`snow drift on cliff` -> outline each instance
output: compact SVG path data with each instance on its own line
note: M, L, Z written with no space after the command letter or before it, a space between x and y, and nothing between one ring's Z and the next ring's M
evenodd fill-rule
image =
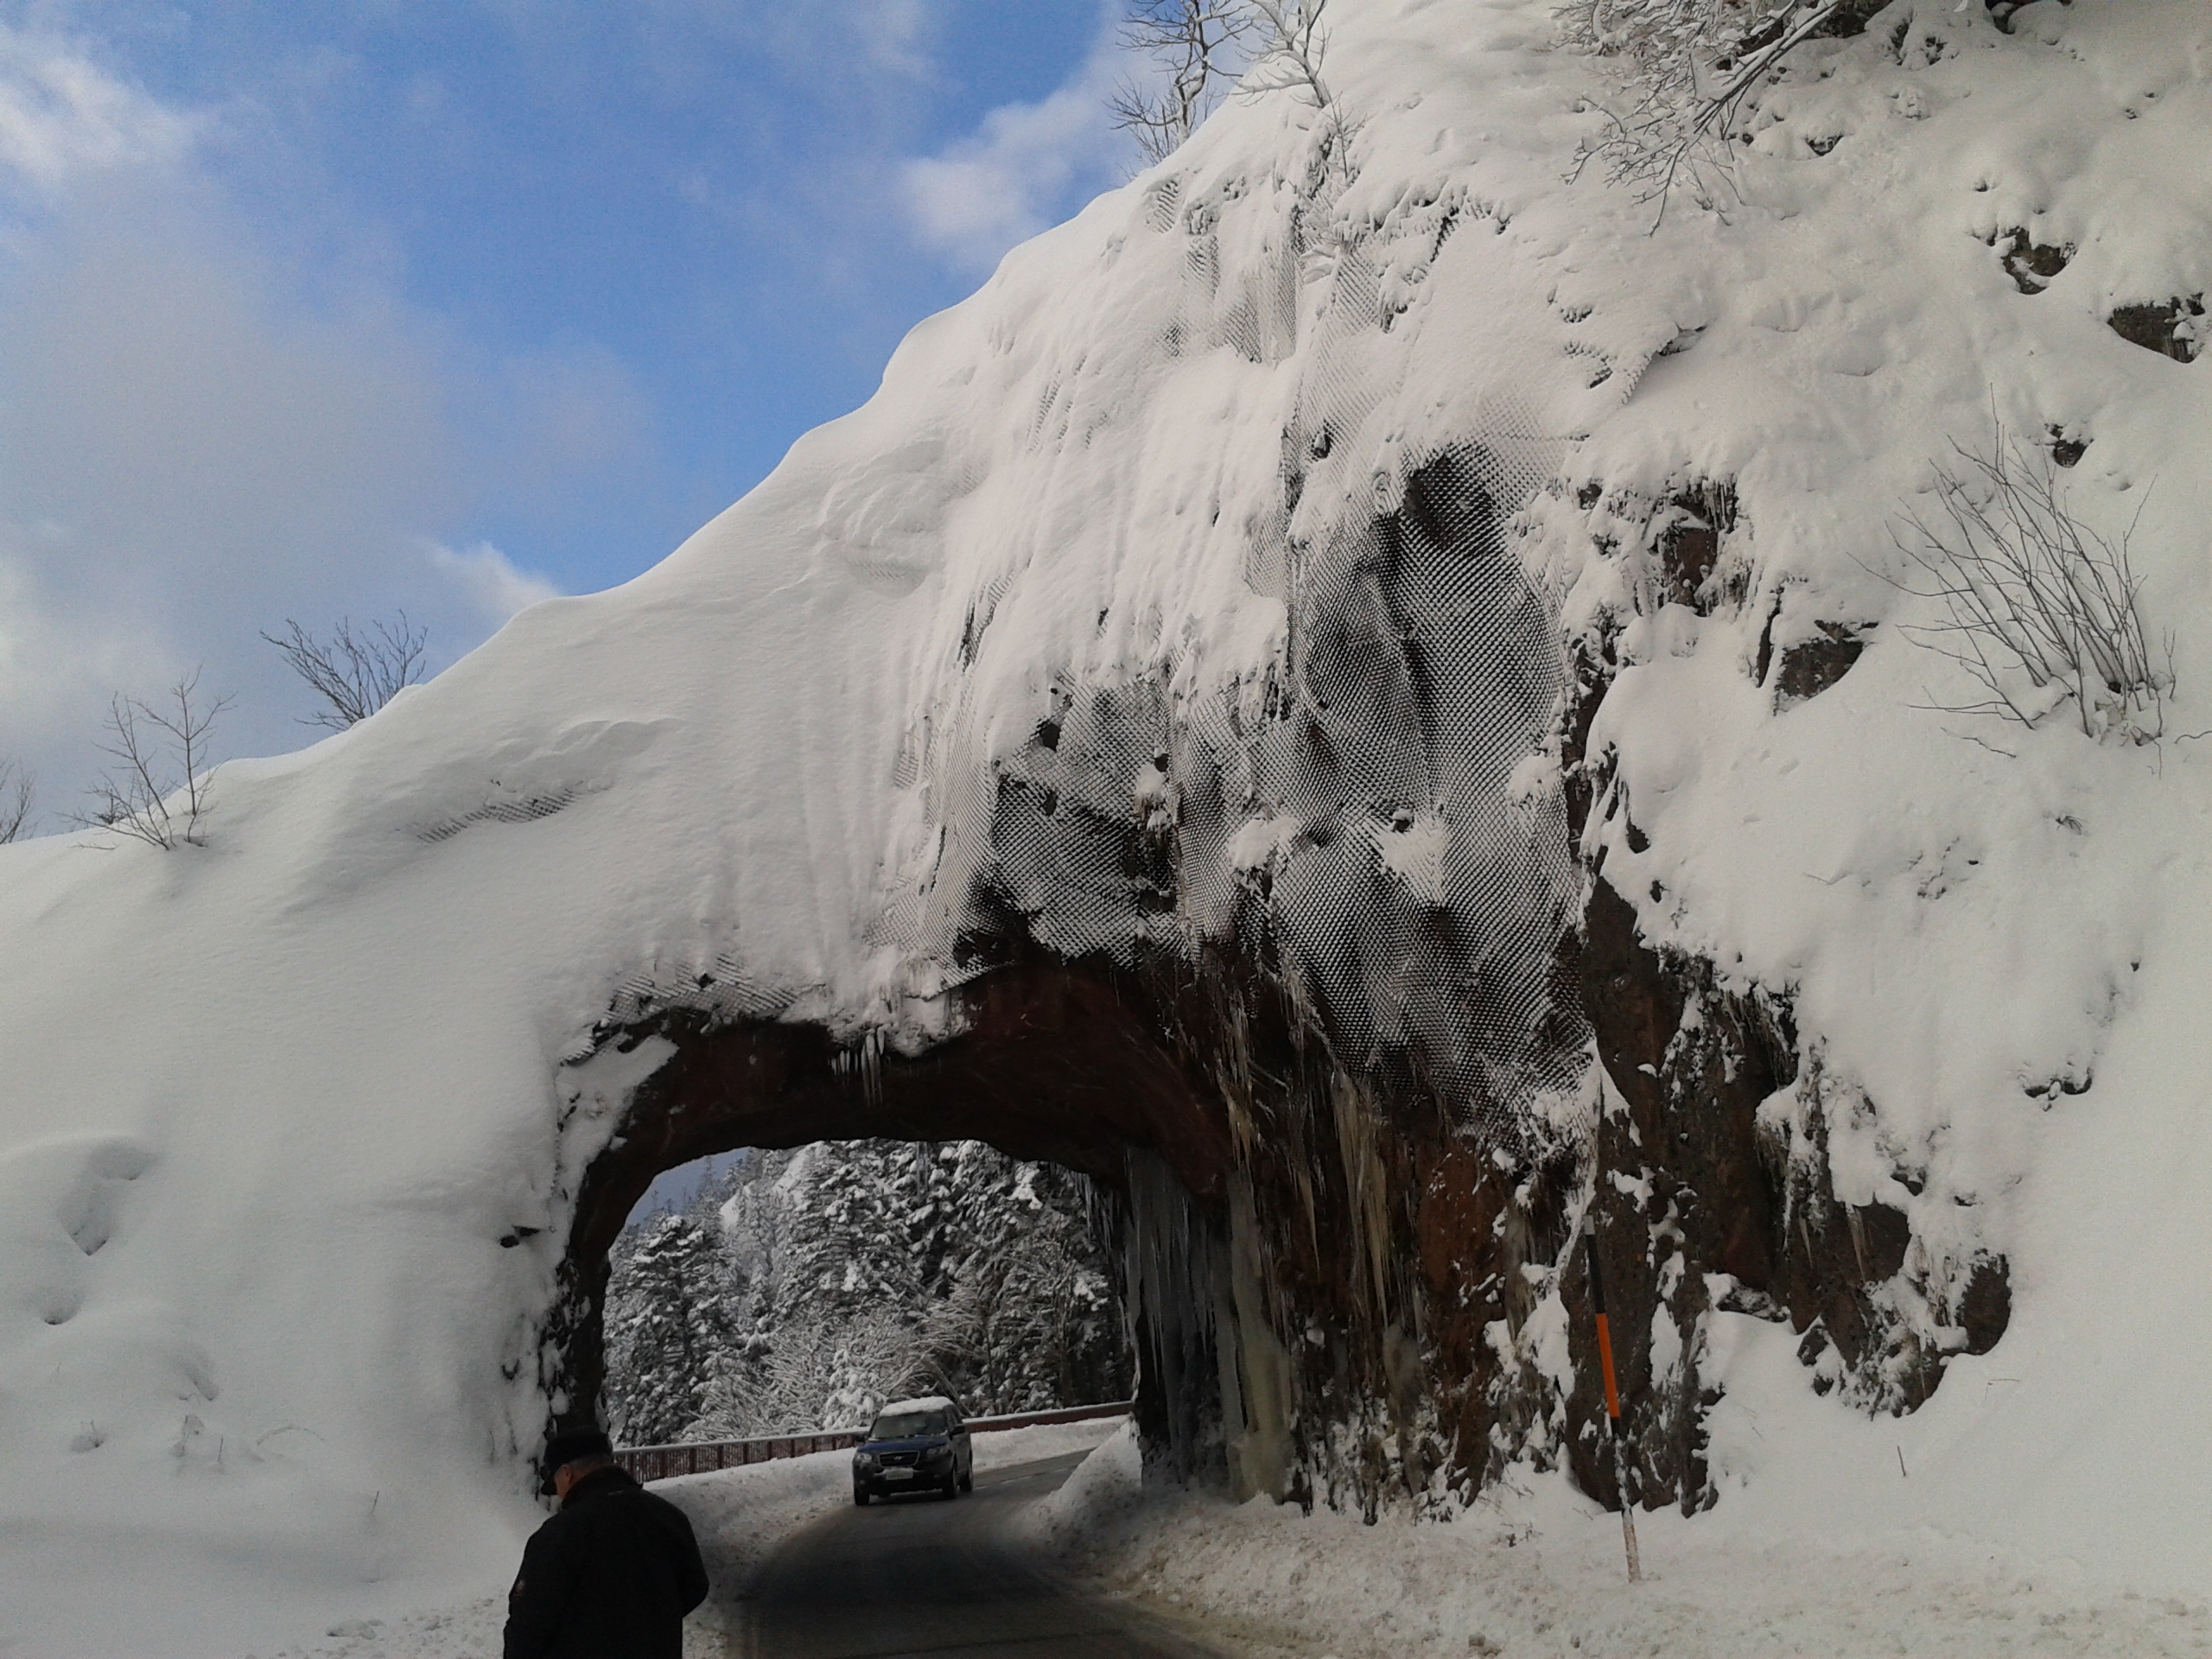
M1935 1527L2202 1584L2212 1444L2187 1427L2212 1378L2197 1299L2212 1253L2195 1220L2212 1209L2207 754L2200 744L2133 747L1940 712L1972 690L1898 629L1890 526L1950 442L1986 443L1992 423L2088 445L2065 484L2085 518L2133 531L2146 613L2175 637L2175 734L2210 727L2212 370L2126 340L2106 319L2212 289L2212 17L2196 0L2043 0L1999 32L1980 9L1901 0L1858 39L1810 45L1738 159L1739 202L1666 218L1569 168L1616 89L1555 40L1541 0L1379 0L1343 7L1330 77L1357 127L1348 186L1315 154L1313 112L1285 92L1229 105L1183 153L1014 255L977 296L912 333L868 407L806 437L765 485L625 588L535 607L440 679L308 752L222 768L205 845L167 853L92 832L0 850L0 1648L42 1655L228 1652L495 1583L533 1516L517 1471L543 1427L534 1347L574 1180L664 1044L564 1067L618 996L715 979L719 1007L922 1046L943 1027L960 915L985 875L1018 895L1038 939L1071 952L1202 933L1255 870L1314 916L1313 982L1346 1010L1375 982L1342 895L1555 918L1569 897L1555 780L1533 756L1557 681L1543 594L1573 628L1619 599L1603 518L1623 496L1733 480L1730 604L1644 607L1592 741L1614 748L1632 811L1598 831L1649 934L1794 993L1827 1068L1890 1114L1838 1146L1850 1182L1930 1207L2012 1262L2012 1332L1899 1423L1814 1395L1783 1332L1730 1316L1715 1468L1776 1529ZM1354 753L1338 800L1317 804L1267 747L1293 607L1376 608L1351 532L1444 463L1520 530L1517 557L1429 594L1485 741L1449 766ZM1068 837L1032 867L993 868L988 821L1050 729L1069 737L1052 787L1102 822L1180 813L1192 883L1173 915L1128 906ZM1548 941L1527 932L1497 951L1497 1021L1451 1053L1473 1122L1559 1073L1508 1074ZM1883 624L1833 690L1780 708L1751 664L1821 623ZM2033 292L2001 260L2015 229L2071 260Z

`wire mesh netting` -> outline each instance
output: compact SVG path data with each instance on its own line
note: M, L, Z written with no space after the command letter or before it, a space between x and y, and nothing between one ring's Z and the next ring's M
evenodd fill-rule
M1264 517L1244 552L1245 583L1287 606L1286 651L1261 677L1194 691L1173 671L1055 685L1026 743L988 742L972 676L957 677L929 718L917 778L943 839L895 938L945 984L994 966L1018 935L1070 958L1223 944L1282 977L1348 1066L1420 1083L1495 1141L1516 1139L1536 1096L1573 1087L1586 1063L1586 1035L1573 991L1574 874L1557 792L1516 789L1516 773L1541 752L1561 692L1556 626L1511 542L1513 515L1550 478L1565 448L1506 387L1489 396L1467 430L1423 452L1401 444L1389 470L1368 465L1407 378L1374 343L1395 319L1381 264L1348 249L1333 251L1318 315L1300 316L1317 276L1295 224L1257 251L1249 221L1236 257L1224 257L1237 188L1198 198L1172 179L1151 188L1141 213L1154 232L1182 238L1182 305L1160 349L1188 354L1227 346L1249 364L1303 358L1294 413L1282 433L1280 511ZM962 641L965 658L1004 588L982 588ZM1424 227L1431 254L1452 228L1448 211Z
M1562 803L1541 760L1562 695L1557 624L1516 549L1515 516L1557 473L1576 414L1571 394L1611 378L1612 366L1497 276L1504 238L1467 230L1480 212L1461 201L1421 201L1366 241L1319 228L1325 209L1294 181L1262 186L1233 172L1202 188L1174 177L1141 192L1127 233L1147 260L1142 323L1110 342L1068 341L1007 409L1007 467L1043 480L1106 443L1128 450L1143 398L1182 362L1233 353L1232 372L1290 388L1274 478L1259 480L1238 555L1245 594L1280 606L1279 645L1269 661L1203 662L1179 644L1205 628L1155 594L1124 601L1103 581L1095 630L1151 640L1147 651L1091 652L1007 621L1066 550L1035 525L1017 549L1003 518L1067 511L1033 492L992 527L1007 549L950 548L938 662L924 671L894 781L923 831L900 842L867 940L893 968L884 1023L1038 946L1069 960L1226 952L1279 981L1346 1066L1433 1094L1495 1145L1522 1142L1540 1098L1573 1089L1586 1066L1587 1039L1574 988L1575 874ZM1471 240L1452 292L1495 291L1479 317L1414 302L1429 266Z

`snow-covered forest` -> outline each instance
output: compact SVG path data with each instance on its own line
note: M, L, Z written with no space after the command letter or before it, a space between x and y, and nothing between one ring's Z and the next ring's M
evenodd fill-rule
M704 1184L680 1210L641 1214L617 1243L606 1311L608 1423L622 1440L638 1445L861 1425L885 1400L927 1391L951 1394L974 1415L1125 1398L1133 1383L1111 1264L1092 1233L1090 1184L1053 1165L1014 1160L976 1141L934 1144L874 1141L818 1143L796 1152L750 1152Z

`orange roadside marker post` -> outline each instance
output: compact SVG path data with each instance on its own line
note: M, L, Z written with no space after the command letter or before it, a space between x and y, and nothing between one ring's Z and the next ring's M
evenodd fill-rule
M1640 1581L1640 1565L1628 1478L1628 1460L1594 1226L1587 1240L1586 1262L1607 1413L1610 1421L1629 1580L1632 1584Z

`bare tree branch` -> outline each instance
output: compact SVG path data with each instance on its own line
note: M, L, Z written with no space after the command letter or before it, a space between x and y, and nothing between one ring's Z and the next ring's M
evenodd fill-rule
M1154 91L1126 79L1109 101L1116 127L1131 133L1149 162L1160 162L1182 144L1217 101L1217 84L1230 72L1236 44L1256 25L1243 0L1131 0L1129 13L1119 34L1122 45L1158 63L1168 76L1166 86Z
M22 837L29 818L35 792L34 776L17 762L0 760L0 845L12 842Z
M290 667L329 706L300 720L302 723L341 731L374 714L403 688L419 680L428 629L413 627L403 609L391 620L376 620L365 632L354 633L347 619L341 619L328 640L316 636L289 618L283 637L264 632L260 637L278 649Z
M176 683L157 704L116 695L112 699L106 725L111 740L99 747L115 763L90 790L96 804L92 813L77 817L79 823L110 828L165 850L201 843L199 824L211 805L211 738L214 723L234 701L227 696L210 703L199 701L200 670Z

